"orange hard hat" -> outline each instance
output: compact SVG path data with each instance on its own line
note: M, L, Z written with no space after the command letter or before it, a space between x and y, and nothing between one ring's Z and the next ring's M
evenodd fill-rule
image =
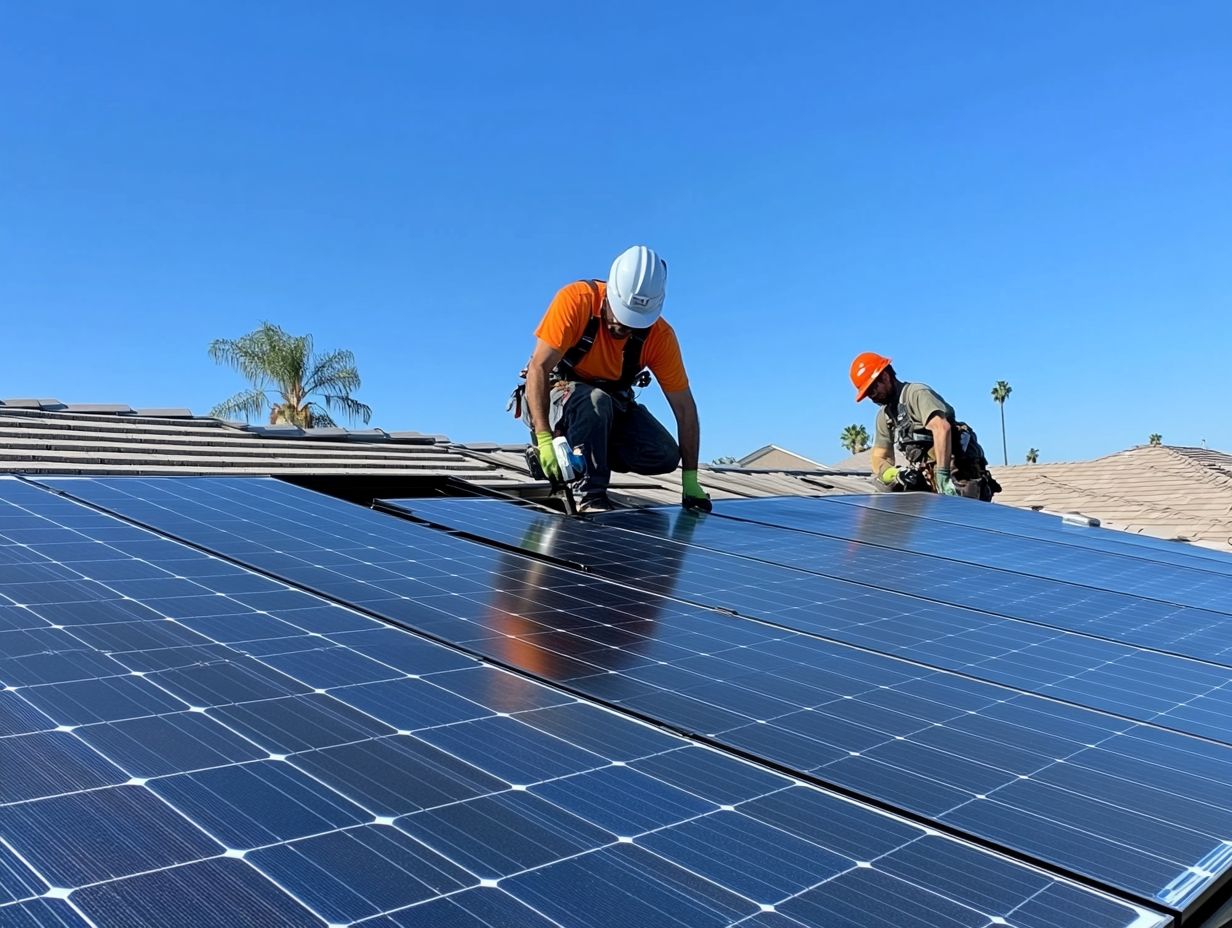
M850 370L850 377L856 389L856 395L855 399L857 403L865 398L869 389L877 378L891 363L891 359L872 352L863 352L853 360Z

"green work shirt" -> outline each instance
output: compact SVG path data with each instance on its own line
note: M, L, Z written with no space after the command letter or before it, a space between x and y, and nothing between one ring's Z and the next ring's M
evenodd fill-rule
M913 429L923 429L934 414L941 414L952 424L956 422L954 409L928 385L920 383L906 383L901 386L899 398L899 410L900 418L905 411ZM878 409L875 424L875 435L873 447L886 451L892 451L896 439L895 424L891 421L886 406Z

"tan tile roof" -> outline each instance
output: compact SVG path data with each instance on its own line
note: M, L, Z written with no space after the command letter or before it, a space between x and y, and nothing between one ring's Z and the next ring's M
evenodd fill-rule
M992 468L1004 491L995 498L999 503L1028 508L1042 508L1054 511L1076 511L1098 518L1107 526L1164 538L1183 538L1211 547L1232 551L1232 455L1206 449L1168 446L1140 446L1092 461L1026 465Z

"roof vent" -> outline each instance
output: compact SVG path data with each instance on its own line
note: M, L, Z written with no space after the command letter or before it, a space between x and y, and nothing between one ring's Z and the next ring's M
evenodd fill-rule
M1085 527L1100 527L1101 523L1098 518L1087 516L1078 512L1069 512L1062 514L1061 519L1063 524Z

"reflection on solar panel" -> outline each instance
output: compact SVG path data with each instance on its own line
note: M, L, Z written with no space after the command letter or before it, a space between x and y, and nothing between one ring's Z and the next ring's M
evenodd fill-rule
M1064 523L1060 517L1006 506L999 506L986 513L983 507L946 505L930 494L881 493L881 494L834 497L836 501L933 519L976 528L985 528L1005 533L1052 541L1165 563L1232 575L1232 554L1199 546L1129 532Z
M513 545L535 543L543 553L572 562L584 562L593 573L708 605L734 609L741 614L937 667L1226 742L1232 739L1232 669L1015 621L899 593L912 585L910 568L893 572L892 552L734 520L698 517L680 510L621 513L604 517L604 526L561 521L526 508L483 502L432 499L404 501L420 517ZM833 574L862 576L863 586L811 577L772 565L778 558ZM872 552L888 575L848 565L859 563L862 549ZM728 550L753 552L761 563L728 555ZM1057 582L1034 580L1058 600ZM685 566L669 575L663 566L682 562ZM611 526L639 526L640 536ZM719 553L700 549L697 544L720 549ZM888 590L867 589L885 583Z
M1226 575L1158 562L1145 569L1141 558L953 524L941 520L919 518L879 508L835 502L839 497L819 498L780 498L738 502L718 501L715 511L783 527L797 528L988 567L993 567L1105 590L1128 593L1168 603L1227 613L1232 612ZM939 499L933 503L958 508L974 505L971 500ZM997 510L992 508L984 517L995 517Z
M0 924L7 926L310 926L362 924L371 928L613 926L829 925L844 917L863 925L1156 926L1167 919L846 799L678 738L132 526L7 477L0 482L0 780ZM370 563L372 580L398 576Z
M451 639L471 649L629 710L777 763L804 779L827 782L961 833L971 834L1178 912L1189 911L1225 878L1232 816L1223 796L1231 749L738 618L707 611L473 544L272 481L155 479L57 480L54 485L108 508L394 619Z

